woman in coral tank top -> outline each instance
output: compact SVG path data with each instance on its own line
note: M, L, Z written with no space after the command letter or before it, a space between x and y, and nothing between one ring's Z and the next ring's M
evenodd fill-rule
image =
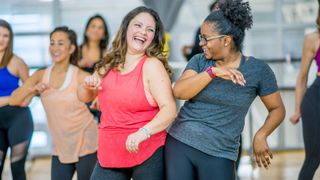
M90 75L77 67L78 59L77 53L78 47L76 41L76 35L74 31L65 26L55 28L50 34L50 46L49 48L54 64L45 69L42 69L36 72L27 80L25 84L16 90L12 95L9 103L15 105L27 104L35 95L39 94L47 116L48 124L53 140L53 146L51 170L51 180L71 180L76 170L78 180L89 180L96 161L97 141L97 137L98 133L97 124L85 103L81 102L78 98L77 93L78 85L83 81L86 76Z
M152 180L159 180L164 179L164 163L163 148L167 134L166 129L171 123L176 115L176 107L174 98L172 93L171 84L169 77L170 72L166 58L163 54L164 34L163 26L158 15L154 10L144 7L137 7L128 13L123 20L110 50L107 54L102 63L98 65L94 74L85 78L84 84L80 85L78 91L79 98L85 102L89 102L97 96L99 101L102 114L99 126L98 155L98 162L90 179L127 180L132 178L135 180L145 179Z

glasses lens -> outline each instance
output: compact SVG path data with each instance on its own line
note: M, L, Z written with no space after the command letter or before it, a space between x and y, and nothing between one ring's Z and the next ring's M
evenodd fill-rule
M200 43L201 42L205 42L206 43L207 42L205 38L200 34L201 35L198 35Z

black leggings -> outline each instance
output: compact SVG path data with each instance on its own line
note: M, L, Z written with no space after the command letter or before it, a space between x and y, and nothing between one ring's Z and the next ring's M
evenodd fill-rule
M320 164L320 142L319 137L320 139L320 78L318 76L310 88L308 88L304 97L301 104L301 113L303 129L303 134L305 149L305 160L299 175L299 180L311 180Z
M6 106L0 107L0 180L1 180L1 176L3 169L7 151L10 146L11 154L10 158L11 162L11 169L13 180L25 180L26 178L25 167L25 163L32 134L33 130L33 123L31 113L28 107L22 107L10 106Z
M211 179L218 180L235 180L235 163L234 161L223 158L212 156L202 152L196 149L181 142L169 135L168 135L165 148L165 162L166 168L167 180L207 180Z
M60 162L58 158L58 156L52 156L51 173L51 180L71 180L76 170L77 172L77 179L80 180L89 180L92 172L96 163L97 157L97 152L80 157L78 162L65 164Z
M164 147L160 147L151 157L141 164L130 168L102 168L98 162L97 163L93 173L91 177L91 180L130 180L131 178L134 180L164 180L165 178L164 167Z

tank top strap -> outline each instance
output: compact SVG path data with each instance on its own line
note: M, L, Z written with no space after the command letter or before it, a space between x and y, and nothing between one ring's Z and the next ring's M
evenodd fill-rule
M136 72L134 73L138 73L140 76L141 77L142 77L142 73L141 75L143 67L143 66L145 62L148 58L147 54L146 56L145 54L141 59L139 63L136 68Z
M62 85L59 89L59 90L63 90L69 87L70 86L77 86L78 68L76 66L72 65L70 65L67 72L65 79ZM54 66L48 66L50 67L46 68L44 74L42 78L42 82L48 84L49 84L52 68Z
M77 66L73 66L73 71L71 79L71 81L70 85L73 86L77 87L78 85L78 76L79 68Z
M52 66L47 67L44 71L45 71L43 75L42 80L41 82L44 83L48 84L49 83L51 68L52 70Z

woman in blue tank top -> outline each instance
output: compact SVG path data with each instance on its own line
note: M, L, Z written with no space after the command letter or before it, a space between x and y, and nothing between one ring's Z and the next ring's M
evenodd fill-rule
M9 99L12 92L19 87L19 79L23 82L28 78L29 69L22 59L13 54L13 33L10 25L4 20L0 19L0 180L4 165L7 151L9 147L11 151L10 159L12 176L13 180L26 180L26 175L24 166L33 130L33 123L30 111L28 107L9 106Z

